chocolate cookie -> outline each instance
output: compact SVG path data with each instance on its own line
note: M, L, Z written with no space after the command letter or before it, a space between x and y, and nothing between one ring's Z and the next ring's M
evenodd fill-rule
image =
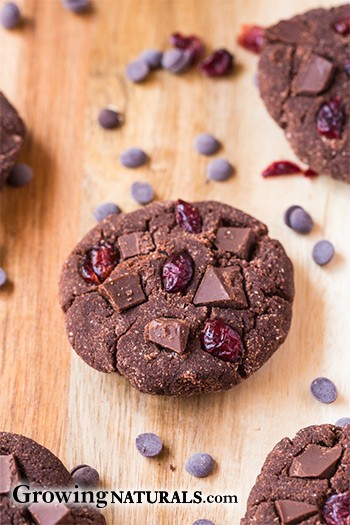
M350 521L350 425L343 428L327 425L307 427L299 431L293 440L286 438L279 442L268 456L253 488L249 496L246 515L241 521L241 525L293 525L297 524L312 525L348 525Z
M152 204L129 214L111 215L102 221L78 244L65 263L60 281L60 301L65 314L67 332L73 348L89 365L102 372L118 372L129 379L133 386L143 392L154 394L181 395L217 391L234 386L260 368L285 340L290 326L294 291L292 265L279 242L268 237L266 226L250 216L227 205L209 201L190 204L179 201Z
M0 189L5 181L9 173L14 165L20 150L22 146L25 134L25 127L23 122L16 110L7 99L1 91L0 94Z
M10 433L0 432L0 525L62 525L66 524L79 525L105 525L106 521L100 513L91 507L74 505L36 503L26 506L15 503L11 496L12 489L21 484L29 485L32 489L45 488L74 488L74 480L60 460L47 449L30 439L20 435Z
M287 138L300 159L317 172L330 175L336 179L350 183L350 4L330 9L315 9L288 20L283 20L265 30L265 42L259 64L259 83L260 93L270 114L285 132Z

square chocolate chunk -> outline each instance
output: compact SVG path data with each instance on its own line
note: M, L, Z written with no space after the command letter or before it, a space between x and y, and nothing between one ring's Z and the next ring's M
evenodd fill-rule
M326 59L316 54L312 54L309 56L304 57L302 61L293 83L293 87L296 94L305 95L317 95L328 88L333 76L335 69L333 63Z
M217 232L215 242L216 247L220 250L230 252L239 257L247 260L255 241L255 234L253 230L249 228L225 227L220 227Z
M28 508L31 515L37 525L69 525L74 523L72 515L68 507L63 504L59 503L53 503L49 504L43 503L32 503Z
M140 280L140 276L137 274L126 274L109 279L102 285L100 287L100 293L109 301L116 312L120 312L145 302L147 299L143 291Z
M21 480L16 461L15 456L11 454L6 455L0 455L0 494L6 494L10 493L13 486L20 483Z
M146 339L147 339L163 347L171 350L180 354L185 352L189 331L189 326L187 322L179 319L169 318L159 318L154 320L153 320L146 326L145 333Z
M247 308L247 301L243 286L243 280L239 266L221 268L217 268L212 266L208 266L192 302L196 305L221 306L235 308Z
M149 232L138 231L128 234L124 234L118 238L118 246L120 254L122 260L139 255L146 254L153 250L155 248L152 237Z

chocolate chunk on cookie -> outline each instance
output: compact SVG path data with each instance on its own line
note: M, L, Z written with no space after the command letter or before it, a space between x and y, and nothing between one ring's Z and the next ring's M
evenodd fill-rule
M100 513L91 507L56 503L34 503L27 505L16 505L11 496L12 489L19 485L24 483L36 489L64 488L71 489L74 485L74 480L60 460L47 449L30 439L20 435L10 433L0 432L0 523L6 525L66 525L70 524L79 525L105 525L106 521Z
M260 59L258 73L260 94L270 114L285 132L287 138L298 157L318 173L328 174L337 179L350 183L350 79L347 73L347 65L349 58L350 32L343 29L349 26L350 12L350 4L328 9L314 9L289 20L283 20L265 30L265 42Z
M230 206L211 201L192 203L179 201L152 204L129 214L110 215L98 224L76 247L65 262L60 281L60 302L65 314L67 332L73 348L91 366L103 372L117 372L128 378L133 386L146 393L172 395L187 395L231 388L260 368L285 340L290 326L294 291L292 265L279 242L268 237L266 226L250 216Z
M331 425L320 425L305 428L299 431L293 440L286 438L277 444L267 458L248 499L246 516L241 520L241 525L265 525L270 524L292 525L296 524L321 525L348 525L350 517L350 426L342 428Z
M1 91L0 93L0 189L7 178L16 161L18 155L22 146L25 134L25 125L15 109Z

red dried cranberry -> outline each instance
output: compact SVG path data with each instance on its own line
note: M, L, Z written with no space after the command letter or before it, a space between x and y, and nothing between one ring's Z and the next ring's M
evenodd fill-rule
M262 176L265 177L284 175L300 173L303 171L299 166L292 162L288 161L277 161L272 163L262 172Z
M199 60L203 54L204 50L204 45L202 41L196 35L192 35L185 37L180 33L173 33L170 37L170 44L179 49L189 51L191 58L193 64L199 61Z
M318 176L318 173L317 173L313 170L311 168L307 168L303 173L305 177L309 177L310 178Z
M179 199L176 204L175 212L177 224L181 226L184 230L190 233L200 233L202 230L202 218L199 213L197 209L190 204L184 201Z
M244 352L243 344L239 335L234 329L219 319L209 320L205 323L204 328L201 333L201 338L202 348L209 353L219 358L224 361L231 362L236 362L240 359Z
M93 248L87 252L83 260L80 270L85 281L91 284L99 284L105 280L110 274L118 262L118 254L115 248L107 243L105 243Z
M326 502L323 509L323 515L327 525L350 525L350 492L346 492L348 493L338 494L330 497Z
M242 25L241 32L237 40L240 45L246 49L260 55L264 42L264 30L262 27L253 25Z
M215 51L204 60L201 65L201 71L208 76L213 77L218 77L223 76L228 74L232 71L234 62L234 57L230 52L225 49L220 49Z
M347 59L344 64L344 69L348 76L350 77L350 59Z
M316 119L316 125L318 133L321 135L331 139L339 139L341 135L345 118L344 106L340 98L341 97L336 97L327 103L322 104L318 112Z
M335 31L344 36L348 35L350 32L350 16L346 16L346 17L335 22L332 27Z
M187 251L182 251L168 257L162 269L162 277L163 287L165 291L170 293L181 292L185 290L192 278L194 265L193 260Z

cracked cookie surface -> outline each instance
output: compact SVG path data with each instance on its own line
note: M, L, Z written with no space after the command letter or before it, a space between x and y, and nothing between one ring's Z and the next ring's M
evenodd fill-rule
M129 214L111 215L102 221L84 237L65 262L60 281L60 302L65 314L66 329L73 348L91 366L103 372L118 372L129 379L132 385L141 391L152 394L183 395L217 391L233 387L261 367L285 340L290 327L294 290L292 265L280 243L268 237L266 226L250 216L230 206L211 201L186 204L189 222L179 215L179 202L155 203Z
M0 189L7 178L9 173L13 167L22 146L25 134L25 125L15 109L1 91L0 93L0 165Z
M294 524L307 525L348 525L350 518L350 425L342 428L331 425L320 425L305 428L299 431L293 439L285 438L278 443L268 456L249 496L246 515L241 521L241 525L290 525Z
M327 174L337 179L350 183L350 28L350 4L330 9L315 9L287 20L283 20L265 30L266 42L261 55L258 69L260 94L270 114L283 130L293 149L300 159L317 172Z

